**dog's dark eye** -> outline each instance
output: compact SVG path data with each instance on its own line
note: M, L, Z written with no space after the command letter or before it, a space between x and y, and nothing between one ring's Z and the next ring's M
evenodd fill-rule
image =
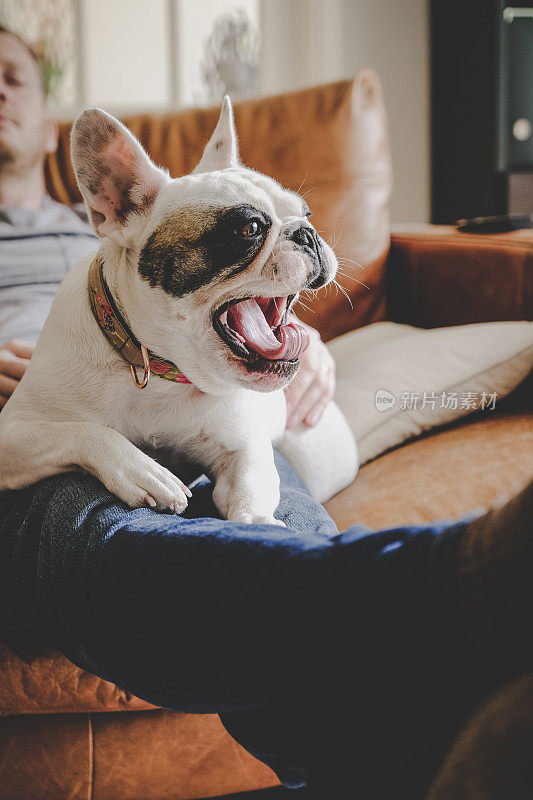
M261 231L263 226L259 219L251 219L244 226L235 228L235 233L242 238L253 238L257 236Z

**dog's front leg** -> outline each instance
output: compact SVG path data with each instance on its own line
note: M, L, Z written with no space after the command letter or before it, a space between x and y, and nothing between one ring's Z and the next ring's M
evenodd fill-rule
M279 476L275 466L272 446L268 441L260 445L254 441L254 447L232 451L226 450L216 458L211 468L216 481L212 499L221 513L227 520L258 524L273 524L283 526L283 522L274 517L274 513L279 503Z
M116 430L90 422L26 422L12 420L0 423L0 489L19 489L48 476L81 467L96 476L109 490L128 505L134 508L148 505L159 510L169 510L175 513L181 513L187 505L187 496L191 496L190 490L171 472L146 455Z

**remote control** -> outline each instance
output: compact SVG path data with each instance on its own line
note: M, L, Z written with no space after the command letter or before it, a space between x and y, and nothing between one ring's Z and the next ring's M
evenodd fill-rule
M469 233L502 233L520 229L533 227L533 215L527 214L508 214L508 215L480 217L456 220L458 230Z

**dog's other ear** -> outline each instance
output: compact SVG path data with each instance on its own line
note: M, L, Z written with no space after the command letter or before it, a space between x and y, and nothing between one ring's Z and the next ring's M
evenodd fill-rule
M227 94L224 98L218 123L204 151L198 166L193 170L193 174L209 172L239 166L238 144L234 121L232 103Z
M100 109L87 109L80 114L74 123L71 134L71 156L79 187L87 206L91 223L97 235L101 237L106 236L120 244L127 245L134 232L136 225L144 221L157 196L159 189L168 178L168 173L155 166L134 136L116 119Z

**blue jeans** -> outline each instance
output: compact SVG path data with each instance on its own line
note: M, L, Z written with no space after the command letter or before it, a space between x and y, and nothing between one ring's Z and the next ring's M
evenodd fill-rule
M219 713L227 730L251 752L271 766L286 786L348 784L354 792L392 785L416 763L416 781L430 775L457 726L469 709L472 690L456 632L452 572L455 543L466 520L374 532L359 524L340 534L323 508L315 503L290 465L277 454L282 499L276 514L289 527L253 526L221 520L213 504L208 479L199 481L183 517L126 508L93 477L79 472L54 476L24 490L0 493L0 621L4 638L12 634L54 646L79 666L158 706L188 713Z

